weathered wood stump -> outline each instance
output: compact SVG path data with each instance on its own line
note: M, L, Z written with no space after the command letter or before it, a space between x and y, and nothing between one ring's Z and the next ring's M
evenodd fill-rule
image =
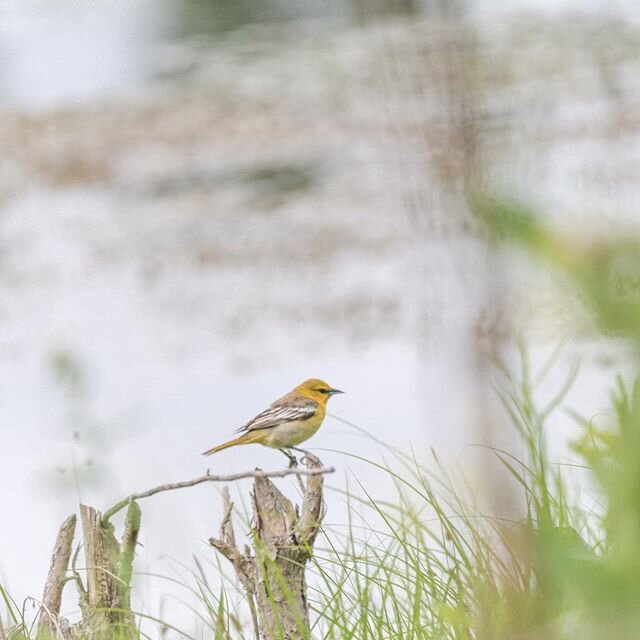
M38 619L37 640L140 640L140 634L136 626L130 596L134 556L140 528L141 514L137 501L167 491L189 488L207 482L228 482L249 477L255 478L253 498L256 527L254 533L254 554L247 547L242 555L236 548L231 518L232 505L227 490L224 494L226 509L220 540L211 539L211 544L232 561L248 595L256 636L267 640L309 638L309 621L304 570L323 516L322 490L323 474L333 472L334 468L323 468L318 459L308 454L308 468L265 472L259 470L224 476L205 475L191 480L162 485L129 496L102 513L92 507L80 505L86 576L84 582L76 565L80 545L72 559L72 550L77 518L74 514L64 521L57 536ZM296 475L305 495L300 516L289 500L278 491L268 477ZM74 582L78 591L82 620L72 626L60 613L63 589L68 581ZM110 518L127 508L122 539L118 542ZM308 476L306 488L301 480Z
M55 543L50 566L44 590L41 609L38 618L37 640L48 640L57 636L64 636L68 629L68 625L59 617L63 590L70 560L77 519L75 513L65 520L61 526Z
M87 573L87 588L81 595L81 605L83 616L80 629L87 637L99 639L137 640L139 635L131 609L130 594L134 555L140 528L141 514L138 504L131 500L125 519L125 529L120 543L116 540L113 524L104 521L101 513L95 509L84 505L80 505Z
M323 496L323 474L309 476L305 485L299 479L304 490L301 512L275 486L268 478L258 477L254 480L253 499L253 511L252 550L245 546L242 552L237 548L231 517L233 507L226 486L223 492L225 514L222 520L220 538L210 538L210 544L231 562L246 593L252 617L256 638L263 640L300 640L310 638L309 611L304 567L312 555L313 545L324 515ZM319 469L323 466L315 456L306 455L308 468Z
M112 523L104 521L101 512L85 505L80 506L86 569L86 588L74 564L72 578L67 577L77 516L72 515L62 524L55 545L38 620L37 640L50 640L54 638L90 638L94 640L139 640L139 635L131 609L130 598L130 586L135 548L140 527L140 509L136 502L130 501L125 520L125 529L120 544L116 539ZM60 614L61 599L64 586L69 579L75 580L79 593L82 619L77 625L70 625Z

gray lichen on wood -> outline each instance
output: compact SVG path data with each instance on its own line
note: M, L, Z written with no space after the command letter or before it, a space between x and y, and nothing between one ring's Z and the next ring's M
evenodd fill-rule
M313 545L324 514L323 497L323 475L309 475L304 491L300 515L290 500L284 496L267 477L255 477L253 494L253 508L254 528L252 532L253 554L247 547L242 553L237 549L231 518L232 504L227 490L223 493L225 512L222 522L220 538L210 538L210 544L233 564L236 573L246 593L252 615L256 637L262 640L300 640L310 638L309 613L305 575L305 565L311 556ZM310 469L321 469L321 463L315 456L307 455L307 463Z

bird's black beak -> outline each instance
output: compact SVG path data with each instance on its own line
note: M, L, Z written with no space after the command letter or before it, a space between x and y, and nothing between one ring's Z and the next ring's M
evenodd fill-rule
M332 388L330 389L329 390L329 395L341 394L345 393L344 392L338 389Z

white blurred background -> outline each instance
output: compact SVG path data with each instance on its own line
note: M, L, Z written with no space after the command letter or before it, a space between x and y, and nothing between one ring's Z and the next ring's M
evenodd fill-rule
M640 26L633 2L529 2L425 3L409 0L337 3L108 0L104 2L5 0L0 9L0 369L2 405L0 580L17 600L40 595L57 526L82 501L104 509L131 492L199 475L283 466L282 455L256 447L230 450L208 460L199 456L305 377L322 377L347 393L332 400L330 412L428 462L430 446L476 474L472 442L509 445L509 434L487 424L494 373L483 354L497 348L512 362L511 338L524 335L535 363L564 341L561 358L541 394L552 393L577 360L582 370L567 402L596 413L607 411L609 379L629 361L622 345L594 338L578 301L567 298L561 284L522 258L489 250L459 195L470 171L540 207L559 228L592 236L638 226L639 174ZM157 496L143 503L142 545L136 563L143 610L191 628L193 597L161 580L142 576L145 570L188 577L194 557L213 558L205 540L218 529L220 512L216 486ZM342 488L354 476L382 497L392 490L374 468L345 454L383 461L385 449L330 416L310 446L339 470L329 484ZM571 421L559 419L552 440L560 458L571 435ZM345 524L343 497L329 493L328 524ZM250 486L241 482L234 490L239 502Z

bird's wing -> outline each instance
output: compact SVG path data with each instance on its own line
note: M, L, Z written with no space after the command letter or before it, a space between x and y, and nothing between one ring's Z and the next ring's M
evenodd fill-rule
M239 432L266 429L272 428L286 422L304 420L311 418L316 412L317 408L317 404L312 400L304 398L280 404L275 403L255 417L244 426L235 431Z

